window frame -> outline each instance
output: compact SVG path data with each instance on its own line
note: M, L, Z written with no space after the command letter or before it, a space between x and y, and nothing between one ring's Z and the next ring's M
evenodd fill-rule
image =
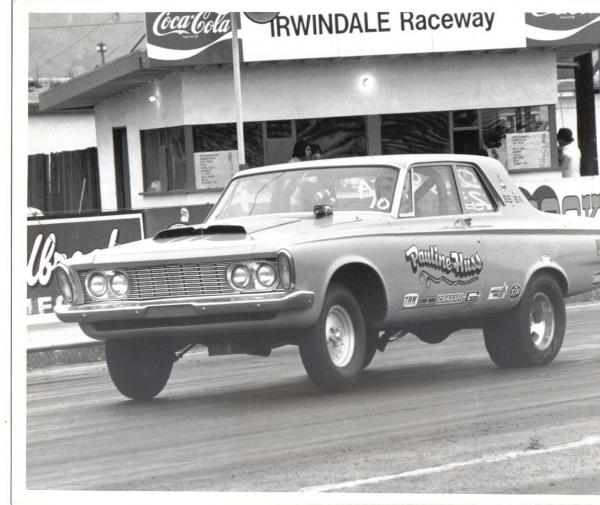
M379 210L365 210L361 212L375 212L381 215L387 215L394 218L398 213L400 200L399 185L402 178L403 169L399 166L394 164L378 163L371 164L365 163L358 165L345 164L335 165L310 166L291 169L280 168L271 170L259 171L260 174L276 173L285 171L290 172L313 170L348 169L366 168L370 169L383 168L392 169L396 171L396 177L392 201L389 210L385 211ZM218 221L218 219L214 219L216 209L218 209L228 190L230 185L242 178L258 175L258 173L248 173L244 171L237 174L240 174L233 177L222 191L206 219L205 224L214 221ZM333 212L357 212L350 210L342 210L338 209Z
M408 166L405 170L404 178L402 181L402 188L398 184L399 196L399 201L398 210L395 216L399 219L413 218L418 219L426 219L456 216L469 216L490 214L497 213L500 207L506 205L494 187L478 165L465 161L451 161L445 162L441 162L433 162L415 163ZM461 213L459 214L442 214L431 216L416 216L414 203L415 191L412 181L413 169L422 167L449 167L451 170L453 186L457 196ZM461 167L468 167L473 169L475 174L481 183L482 188L493 207L493 210L482 212L466 212L465 206L459 184L458 177L458 169ZM410 177L411 185L411 208L410 212L400 212L401 208L401 199L407 177Z

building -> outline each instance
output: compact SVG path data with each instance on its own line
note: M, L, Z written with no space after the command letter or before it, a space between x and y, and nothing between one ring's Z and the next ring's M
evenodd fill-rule
M200 205L214 202L232 173L240 168L236 126L239 110L243 119L245 168L288 161L298 138L318 144L325 158L412 152L486 153L501 160L513 176L522 181L560 177L556 144L558 84L557 61L575 61L585 72L593 68L591 54L600 44L596 30L599 17L596 13L573 16L525 14L521 12L488 10L455 13L383 12L357 12L318 14L283 14L263 20L240 15L241 63L241 110L238 106L231 53L232 26L227 13L147 13L147 51L131 53L41 94L42 111L94 111L102 210ZM594 138L593 145L585 142L585 161L589 175L597 173L596 131L592 105L590 117L578 131L580 139ZM576 98L593 105L593 82ZM575 34L561 39L565 25ZM590 77L576 76L577 81L591 81Z
M33 213L66 212L97 208L99 204L99 187L96 183L98 171L96 148L95 119L93 109L41 112L39 106L39 93L68 80L64 78L43 78L29 80L28 126L28 206Z

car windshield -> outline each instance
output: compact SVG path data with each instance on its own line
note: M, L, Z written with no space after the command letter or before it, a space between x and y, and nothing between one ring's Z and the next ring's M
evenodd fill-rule
M367 211L390 212L399 170L391 167L373 166L355 167L316 168L278 171L245 176L233 180L226 190L213 212L213 219L217 220L263 214L280 213L311 212L316 204L330 204L335 211Z

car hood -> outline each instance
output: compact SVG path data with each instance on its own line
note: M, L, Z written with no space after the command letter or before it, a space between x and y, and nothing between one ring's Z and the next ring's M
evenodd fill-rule
M358 233L355 226L372 228L376 224L387 226L391 219L388 215L371 212L340 212L317 220L312 214L281 216L255 216L216 221L208 224L171 229L160 232L153 238L121 245L99 251L94 255L93 263L137 263L152 261L186 260L201 257L208 261L226 256L232 259L247 258L253 255L276 251L294 244Z

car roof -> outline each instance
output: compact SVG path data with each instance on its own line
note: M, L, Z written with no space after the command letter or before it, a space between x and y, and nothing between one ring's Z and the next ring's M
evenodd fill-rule
M483 156L455 154L401 154L399 155L383 155L339 158L323 159L280 164L254 168L246 169L235 174L233 178L262 173L266 173L275 171L320 168L348 166L379 166L383 165L394 166L400 168L419 163L439 163L446 162L455 163L459 162L474 163L480 166L500 163L496 160Z

